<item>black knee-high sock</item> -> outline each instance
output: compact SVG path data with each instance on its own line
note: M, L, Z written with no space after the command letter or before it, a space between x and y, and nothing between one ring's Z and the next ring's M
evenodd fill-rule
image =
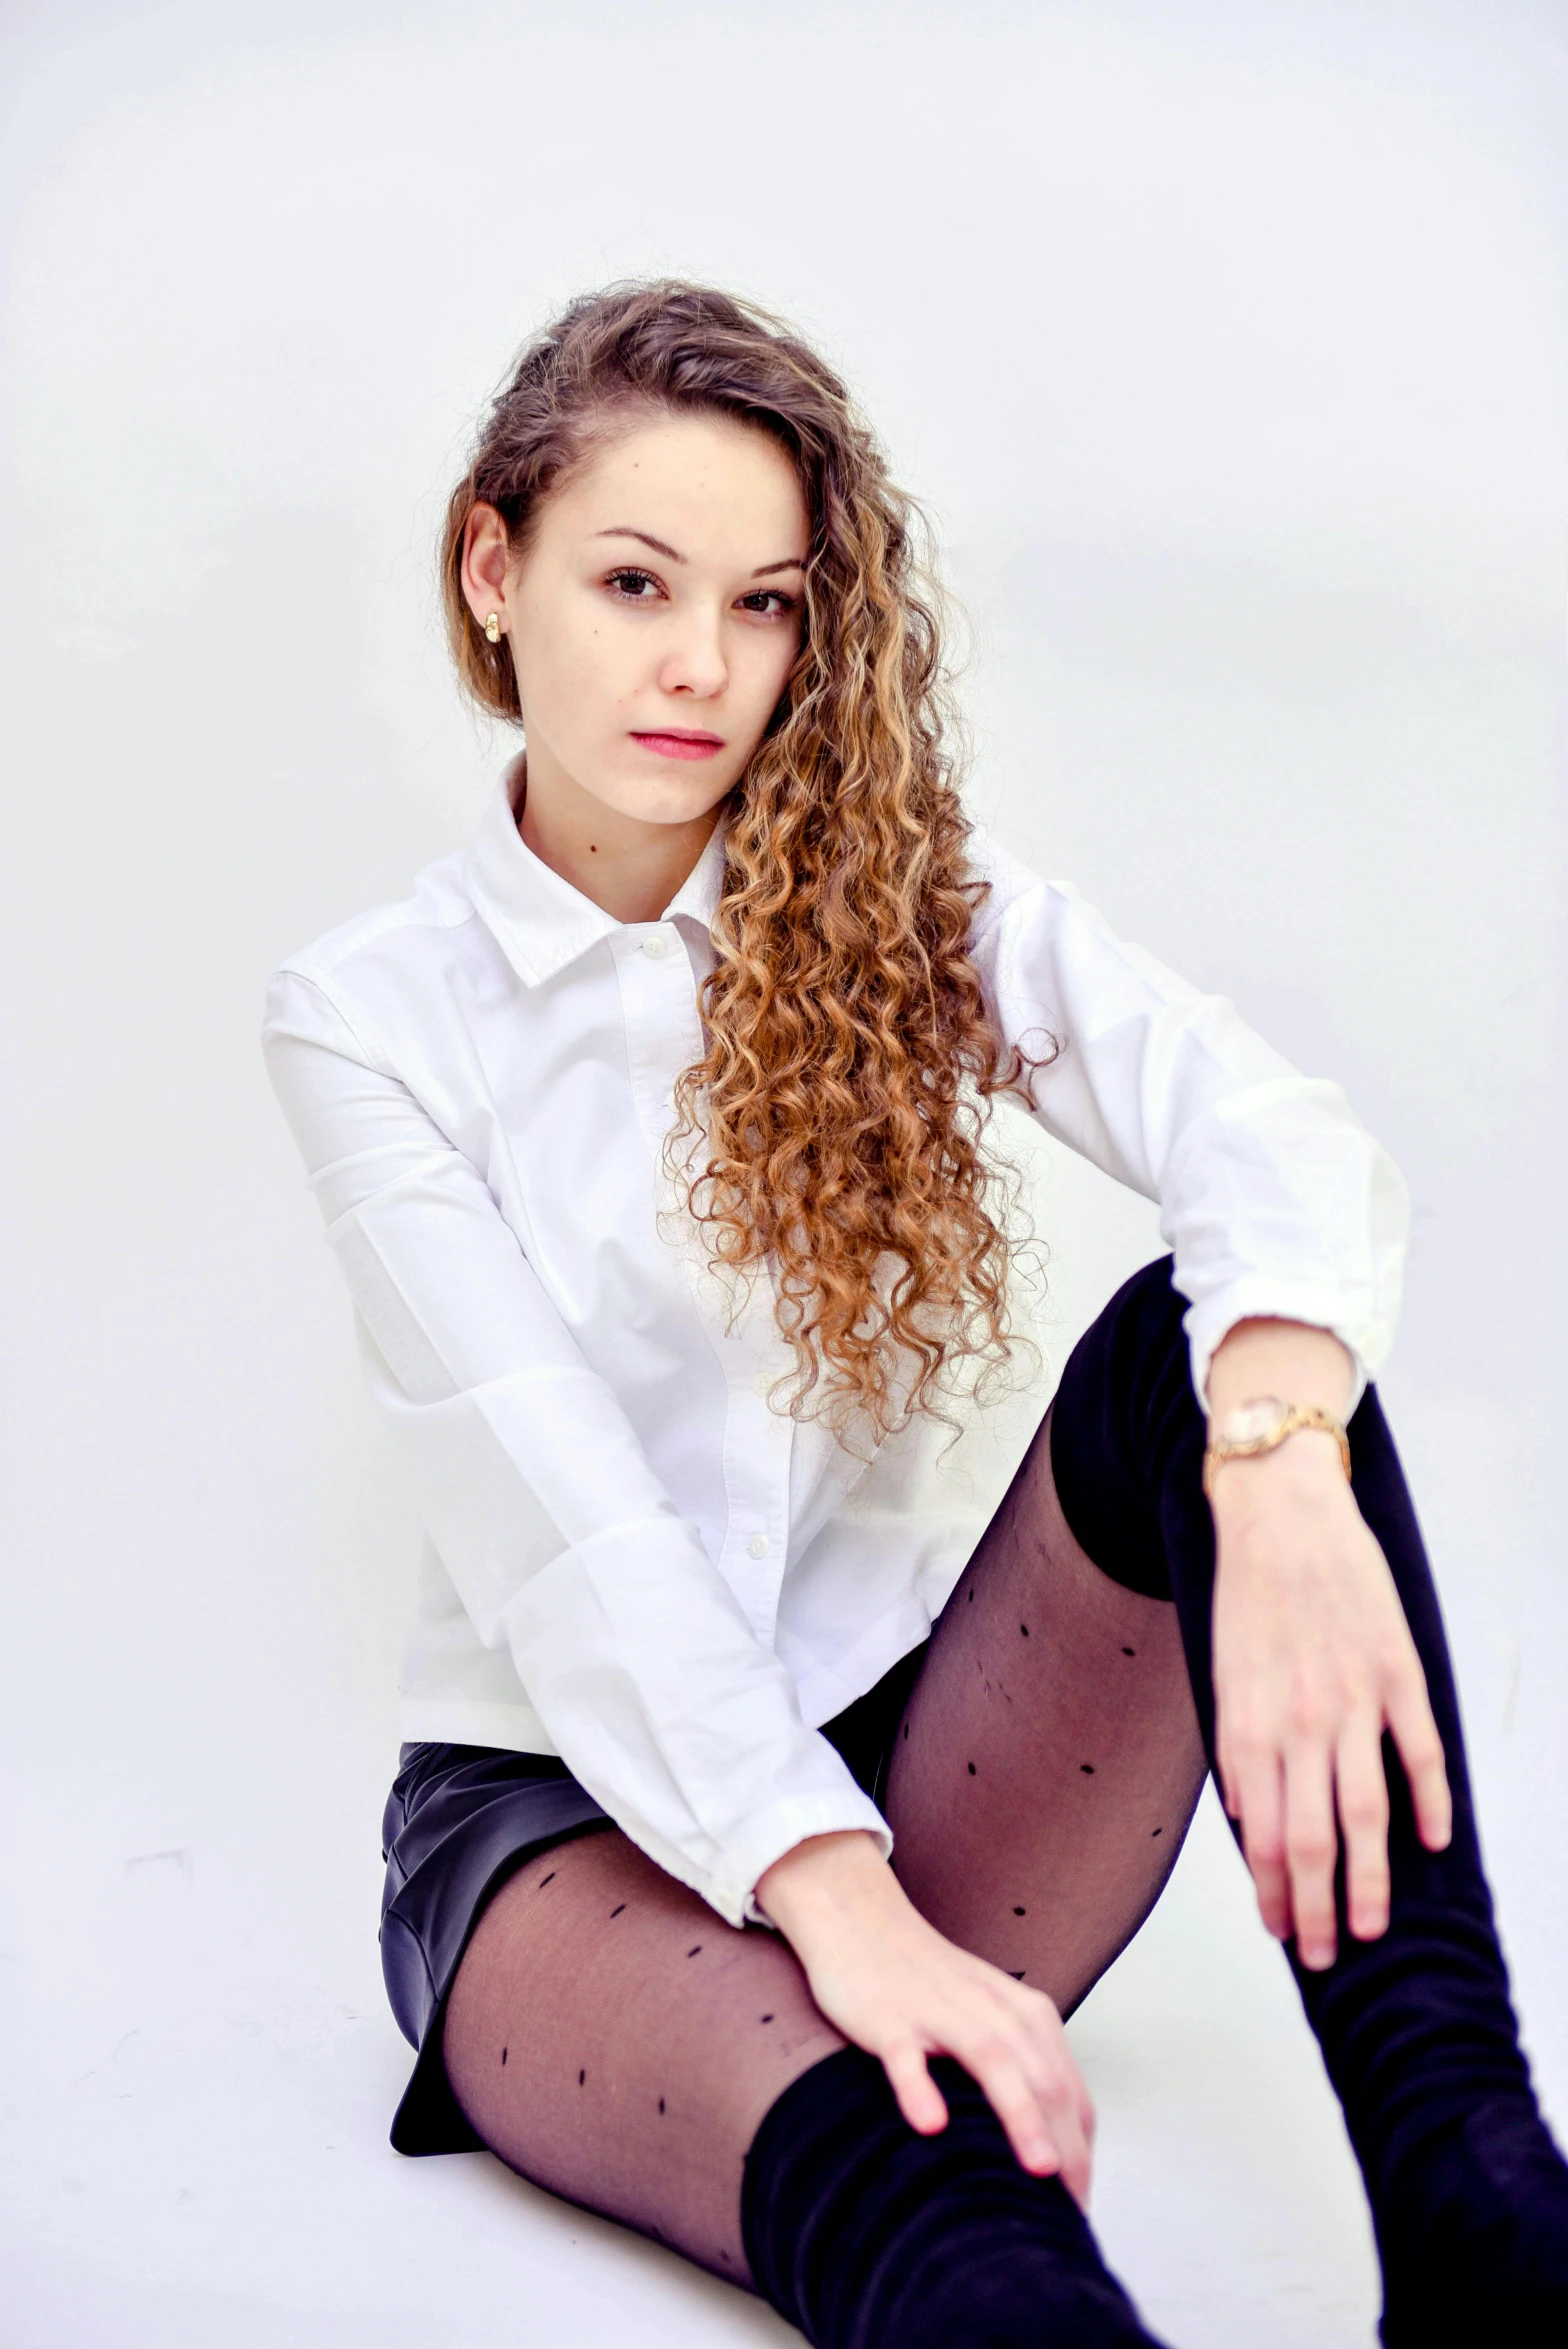
M1568 2341L1568 2173L1538 2113L1518 2037L1479 1848L1456 1694L1440 1612L1408 1489L1375 1393L1369 1388L1349 1425L1355 1499L1386 1555L1422 1663L1453 1796L1453 1839L1440 1854L1421 1845L1405 1775L1391 1739L1383 1739L1390 1803L1391 1919L1382 1938L1359 1943L1348 1934L1343 1863L1336 1881L1339 1956L1327 1971L1307 1971L1287 1952L1367 2183L1385 2276L1385 2342L1447 2341L1456 2322L1508 2317L1510 2344ZM1128 1281L1072 1353L1052 1417L1052 1467L1064 1515L1082 1549L1113 1578L1176 1604L1204 1742L1214 1764L1211 1634L1215 1556L1212 1518L1200 1484L1205 1425L1193 1391L1178 1297L1165 1258Z
M948 2126L933 2138L920 2136L903 2121L880 2062L848 2047L804 2072L770 2108L747 2155L742 2196L743 2241L758 2290L819 2349L1081 2349L1159 2349L1101 2259L1085 2219L1059 2180L1034 2178L1020 2167L982 2091L955 2061L939 2057L930 2066L950 2109Z

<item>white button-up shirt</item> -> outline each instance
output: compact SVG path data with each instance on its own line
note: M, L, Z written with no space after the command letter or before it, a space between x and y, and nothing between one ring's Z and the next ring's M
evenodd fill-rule
M265 1055L355 1305L370 1381L411 1468L424 1534L418 1605L403 1668L401 1735L557 1753L635 1842L733 1923L757 1915L752 1890L764 1869L806 1835L865 1827L890 1849L887 1826L818 1729L922 1639L956 1583L1043 1413L1048 1389L1025 1369L1000 1404L959 1406L962 1436L924 1418L860 1455L769 1402L792 1357L777 1333L767 1278L741 1292L714 1272L660 1160L677 1076L703 1052L695 989L715 958L709 930L723 874L722 826L657 923L621 923L531 854L515 827L513 763L470 846L425 870L408 899L353 920L284 964L269 983ZM1237 1319L1271 1313L1331 1328L1366 1379L1393 1334L1407 1224L1404 1184L1333 1084L1303 1078L1246 1027L1225 1000L1198 993L1110 930L1067 886L1041 881L979 831L970 854L991 886L969 948L1002 1034L1039 1053L1048 1034L1063 1048L1033 1084L1045 1130L1160 1205L1201 1396L1211 1353Z

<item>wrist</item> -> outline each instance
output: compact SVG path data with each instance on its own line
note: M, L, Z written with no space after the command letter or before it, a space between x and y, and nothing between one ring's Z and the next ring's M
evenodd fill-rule
M1285 1320L1253 1318L1234 1324L1214 1352L1206 1380L1206 1408L1217 1427L1234 1411L1261 1396L1285 1397L1298 1405L1315 1406L1342 1420L1350 1410L1356 1391L1353 1359L1342 1341L1329 1330Z
M754 1896L759 1907L790 1940L842 1924L902 1898L896 1880L876 1841L864 1830L847 1830L806 1838L770 1865L758 1879Z
M1300 1428L1269 1451L1251 1457L1235 1456L1211 1467L1207 1493L1216 1525L1227 1529L1286 1510L1337 1506L1351 1492L1338 1440L1331 1434L1317 1428Z
M1273 1455L1308 1434L1322 1434L1333 1441L1345 1480L1351 1476L1351 1459L1347 1433L1341 1417L1317 1402L1274 1392L1254 1396L1215 1411L1210 1421L1203 1463L1203 1490L1211 1500L1222 1470Z

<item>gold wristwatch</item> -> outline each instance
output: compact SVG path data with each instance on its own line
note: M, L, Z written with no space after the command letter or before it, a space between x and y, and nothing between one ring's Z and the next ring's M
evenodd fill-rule
M1322 1430L1336 1438L1347 1480L1351 1473L1350 1449L1344 1425L1321 1407L1295 1405L1273 1395L1247 1400L1224 1415L1223 1425L1212 1421L1203 1460L1202 1481L1205 1496L1211 1495L1214 1472L1228 1460L1260 1456L1276 1448L1294 1433L1306 1429Z

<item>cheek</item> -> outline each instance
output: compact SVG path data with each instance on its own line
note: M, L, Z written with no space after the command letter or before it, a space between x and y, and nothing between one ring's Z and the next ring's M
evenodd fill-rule
M531 621L526 615L521 634L520 680L524 709L552 739L585 741L612 723L628 688L626 649L613 625L596 612L575 612L559 603Z
M798 639L794 632L780 631L776 634L752 635L736 676L759 729L765 725L784 690L798 653Z

